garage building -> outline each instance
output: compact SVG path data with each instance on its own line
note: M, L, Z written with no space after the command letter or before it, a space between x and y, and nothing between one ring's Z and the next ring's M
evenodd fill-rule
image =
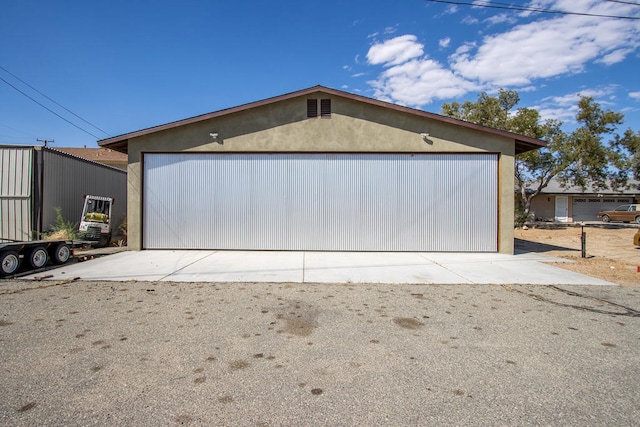
M130 249L303 250L326 251L428 251L513 253L514 155L544 146L542 141L356 95L320 86L99 141L100 146L128 153L128 240Z

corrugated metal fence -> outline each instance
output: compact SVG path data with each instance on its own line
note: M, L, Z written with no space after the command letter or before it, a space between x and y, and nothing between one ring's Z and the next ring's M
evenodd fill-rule
M31 240L35 238L42 222L42 231L49 231L56 221L55 208L60 208L64 219L74 224L79 222L82 211L84 195L91 194L116 198L112 214L114 231L126 216L127 188L127 178L126 171L83 159L48 148L25 146L0 146L1 175L0 190L0 207L1 239L22 240ZM40 211L40 200L42 200L42 210ZM41 168L44 173L41 180ZM41 211L42 221L38 217Z
M33 220L32 210L33 174L33 147L0 147L0 215L1 231L0 238L12 240L30 240Z
M44 150L43 226L46 231L55 223L55 208L59 206L65 219L77 224L80 220L84 200L83 195L90 194L115 198L112 215L112 225L116 229L126 214L127 188L127 173L119 169L92 162L53 150ZM37 149L36 162L39 166L39 156L43 152Z

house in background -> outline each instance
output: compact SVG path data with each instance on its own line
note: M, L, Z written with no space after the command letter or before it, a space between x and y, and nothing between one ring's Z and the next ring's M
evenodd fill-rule
M514 253L514 155L545 146L543 141L357 95L320 86L315 87L98 141L100 146L128 154L128 249L185 249L327 251L426 251Z
M48 147L32 146L0 145L0 239L24 241L34 240L41 232L48 231L55 222L55 208L60 208L64 219L72 223L79 223L84 201L84 195L90 194L115 198L112 214L112 224L115 232L125 217L127 200L126 196L127 180L126 171L99 163L83 159Z
M594 190L589 188L584 191L579 187L569 187L563 188L558 181L552 180L546 188L538 195L532 199L530 212L537 221L564 222L598 221L597 215L599 211L613 210L617 207L624 204L637 203L640 198L640 181L629 181L629 188L620 190Z
M77 157L110 166L126 171L128 162L127 155L123 153L109 149L103 148L87 148L86 146L82 148L72 147L55 147L55 150Z

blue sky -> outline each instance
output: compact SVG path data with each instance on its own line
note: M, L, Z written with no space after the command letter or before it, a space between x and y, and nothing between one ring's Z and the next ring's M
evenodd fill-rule
M605 107L625 113L624 128L640 129L640 21L560 14L544 14L410 0L334 1L312 2L287 0L257 1L240 0L228 1L124 1L96 2L21 0L1 0L0 29L0 67L0 109L0 144L36 144L36 139L55 139L54 147L97 147L97 140L314 86L322 85L438 113L443 102L475 100L480 91L494 93L500 88L519 90L522 106L538 108L545 118L561 119L571 128L579 94L592 96ZM640 6L605 0L501 0L505 4L592 14L640 17ZM12 85L85 131L78 129L27 98L6 83ZM98 130L55 104L25 83L102 130Z

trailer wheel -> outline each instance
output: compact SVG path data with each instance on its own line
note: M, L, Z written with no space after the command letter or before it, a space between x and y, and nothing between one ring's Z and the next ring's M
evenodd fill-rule
M31 266L35 269L37 269L45 266L48 260L48 253L44 247L37 247L29 254L29 262Z
M61 243L55 247L51 254L52 261L56 264L64 264L68 261L71 256L71 250L69 244Z
M17 271L20 265L20 260L17 252L11 251L7 251L0 254L0 267L1 265L0 275L4 276L12 274Z

